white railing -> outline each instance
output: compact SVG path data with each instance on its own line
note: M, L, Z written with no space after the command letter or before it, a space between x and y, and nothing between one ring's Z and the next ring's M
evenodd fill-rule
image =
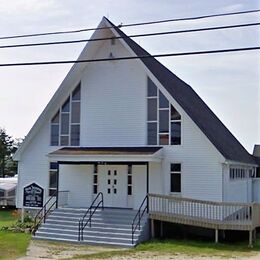
M218 202L199 200L178 197L162 195L154 194L149 194L149 212L156 214L160 213L184 218L197 219L200 221L212 222L216 222L226 224L245 224L260 225L260 204L246 203L238 203Z

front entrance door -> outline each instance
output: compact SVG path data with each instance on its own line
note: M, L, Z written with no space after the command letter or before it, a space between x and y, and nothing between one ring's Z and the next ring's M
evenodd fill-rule
M104 195L104 205L107 207L127 207L127 167L123 165L106 165L102 166L99 166L100 189L99 189Z

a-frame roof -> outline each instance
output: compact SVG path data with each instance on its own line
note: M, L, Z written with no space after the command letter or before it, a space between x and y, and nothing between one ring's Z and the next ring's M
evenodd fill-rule
M252 164L257 164L256 158L248 153L246 150L223 124L196 93L190 86L180 79L158 61L151 56L150 58L141 58L142 62L146 67L157 79L161 84L178 103L218 150L227 160ZM42 126L46 116L53 112L54 105L62 92L67 90L70 86L80 75L86 66L86 64L74 64L70 71L53 97L38 119L17 151L15 155L15 159L19 160L19 156ZM118 36L124 37L122 39L137 56L149 56L151 55L126 35L116 26L106 18L104 17L98 27L111 26ZM98 44L98 42L89 42L80 55L78 59L86 59L91 58L88 54L89 49ZM91 38L100 38L99 34L101 30L96 30Z
M140 58L144 64L163 86L172 96L201 130L224 157L228 160L245 163L256 164L254 156L250 155L246 150L225 126L205 103L191 87L179 78L157 60L151 56L150 58ZM110 25L113 26L114 30L118 33L137 56L147 56L151 55L141 47L134 41L122 32L120 29L107 19Z

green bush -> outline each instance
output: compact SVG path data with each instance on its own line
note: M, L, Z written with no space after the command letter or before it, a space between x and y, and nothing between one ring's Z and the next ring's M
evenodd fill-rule
M34 223L30 216L26 216L24 219L24 222L23 222L20 220L18 220L13 224L9 226L3 226L0 230L5 231L18 232L27 233L31 233L33 229Z

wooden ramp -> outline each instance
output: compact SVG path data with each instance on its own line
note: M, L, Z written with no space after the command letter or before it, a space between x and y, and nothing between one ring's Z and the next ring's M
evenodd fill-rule
M252 203L238 203L216 202L184 198L154 194L149 194L149 215L152 225L152 235L153 233L153 221L156 220L200 227L215 229L215 241L218 242L218 230L238 230L249 231L249 244L252 245L253 241L253 234L255 233L255 229L260 226L260 204Z

